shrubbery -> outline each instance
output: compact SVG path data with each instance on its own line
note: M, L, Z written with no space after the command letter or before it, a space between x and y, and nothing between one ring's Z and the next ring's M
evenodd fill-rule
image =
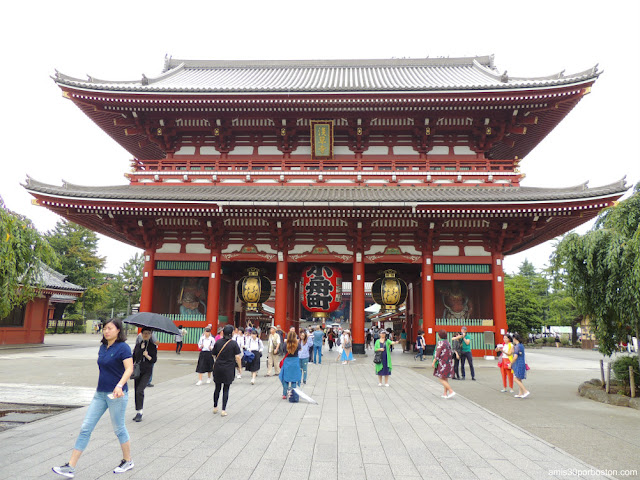
M636 388L640 387L640 372L638 368L638 356L625 355L627 356L622 356L615 360L612 367L615 377L625 385L629 385L629 366L633 366L635 384Z

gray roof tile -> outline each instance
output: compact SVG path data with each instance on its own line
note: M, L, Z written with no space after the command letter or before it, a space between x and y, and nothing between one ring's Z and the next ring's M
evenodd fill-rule
M493 55L480 57L364 60L298 60L262 61L207 61L166 59L163 74L153 78L144 76L141 80L127 81L110 81L93 78L79 79L56 72L54 79L58 84L94 90L113 91L232 93L236 92L253 93L306 92L310 93L345 92L377 92L384 91L423 92L453 90L473 90L534 88L565 85L595 79L599 74L597 66L579 73L567 75L562 72L544 77L511 77L498 71L493 63Z

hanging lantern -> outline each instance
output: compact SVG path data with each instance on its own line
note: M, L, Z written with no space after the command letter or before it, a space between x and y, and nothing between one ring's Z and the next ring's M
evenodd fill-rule
M258 312L262 304L267 301L271 293L271 281L265 276L261 276L258 268L252 267L247 270L247 275L240 280L237 287L237 293L240 300L241 300L246 311L253 312Z
M407 286L405 281L396 277L397 271L390 269L383 272L385 276L377 279L372 286L372 295L375 302L381 306L381 312L390 313L396 312L397 308L405 302L407 295Z
M337 310L342 302L342 275L340 271L333 267L317 265L313 265L305 269L302 276L301 301L305 309L312 312L313 318L326 318L330 312Z

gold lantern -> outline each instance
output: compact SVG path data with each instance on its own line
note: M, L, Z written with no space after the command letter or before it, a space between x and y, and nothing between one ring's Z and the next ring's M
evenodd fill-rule
M253 312L258 312L262 304L267 301L271 293L271 281L265 276L261 276L258 268L252 267L247 269L247 275L240 280L237 287L237 293L246 311Z
M375 302L381 306L381 313L393 313L397 311L397 308L405 302L407 295L407 286L405 281L396 277L397 273L395 270L389 269L384 272L384 277L379 278L372 284L372 295Z

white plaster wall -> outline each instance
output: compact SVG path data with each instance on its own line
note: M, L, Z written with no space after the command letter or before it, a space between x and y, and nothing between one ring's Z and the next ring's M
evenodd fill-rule
M441 246L438 250L434 252L434 256L458 256L459 254L459 248L456 246Z
M187 244L186 247L186 253L200 254L205 253L210 253L210 249L206 248L204 245L200 244Z
M180 251L180 244L170 243L165 243L161 248L156 250L156 253L179 253Z
M491 253L486 251L483 246L466 246L465 245L464 250L466 256L479 256L483 257L487 256L491 256Z

